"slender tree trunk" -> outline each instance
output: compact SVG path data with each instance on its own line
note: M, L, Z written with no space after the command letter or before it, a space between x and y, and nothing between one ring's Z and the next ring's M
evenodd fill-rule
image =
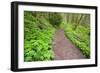
M79 19L74 28L74 30L76 30L78 25L80 24L80 22L84 15L82 13Z

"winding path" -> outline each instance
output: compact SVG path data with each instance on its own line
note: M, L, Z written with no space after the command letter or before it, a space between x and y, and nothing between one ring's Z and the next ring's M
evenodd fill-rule
M64 30L63 29L59 29L55 34L53 45L53 49L55 54L55 60L65 60L70 59L68 60L73 59L85 59L85 57L81 52L79 49L79 48L76 47L64 34Z

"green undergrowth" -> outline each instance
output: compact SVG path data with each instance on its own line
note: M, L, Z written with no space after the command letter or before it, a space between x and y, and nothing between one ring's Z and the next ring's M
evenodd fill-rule
M74 30L73 28L75 27L71 24L67 24L66 26L67 28L65 30L65 34L77 47L82 51L83 55L84 55L88 58L90 58L90 31L89 27L87 27L80 25L77 27L78 28Z
M52 43L55 31L55 27L54 29L53 26L44 18L34 17L32 14L32 12L25 11L24 14L24 60L25 62L38 61L43 61L50 60L54 59L54 52L52 50Z

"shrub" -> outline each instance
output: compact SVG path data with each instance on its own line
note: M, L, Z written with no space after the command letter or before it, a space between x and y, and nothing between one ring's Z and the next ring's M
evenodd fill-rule
M59 26L62 21L62 16L58 13L49 13L49 20L50 24L52 24L54 26Z
M52 50L52 43L53 37L55 30L55 28L51 27L51 25L46 22L45 19L41 19L33 16L31 12L29 12L25 11L24 16L24 60L25 62L38 61L52 60L54 57L54 52Z

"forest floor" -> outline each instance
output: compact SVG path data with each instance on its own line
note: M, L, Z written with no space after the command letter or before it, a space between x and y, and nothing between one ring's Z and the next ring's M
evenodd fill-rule
M64 31L63 29L58 29L60 30L57 30L54 37L53 48L55 55L55 60L65 60L69 59L67 60L74 59L85 59L85 57L81 52L79 49L80 48L78 48L65 36Z

